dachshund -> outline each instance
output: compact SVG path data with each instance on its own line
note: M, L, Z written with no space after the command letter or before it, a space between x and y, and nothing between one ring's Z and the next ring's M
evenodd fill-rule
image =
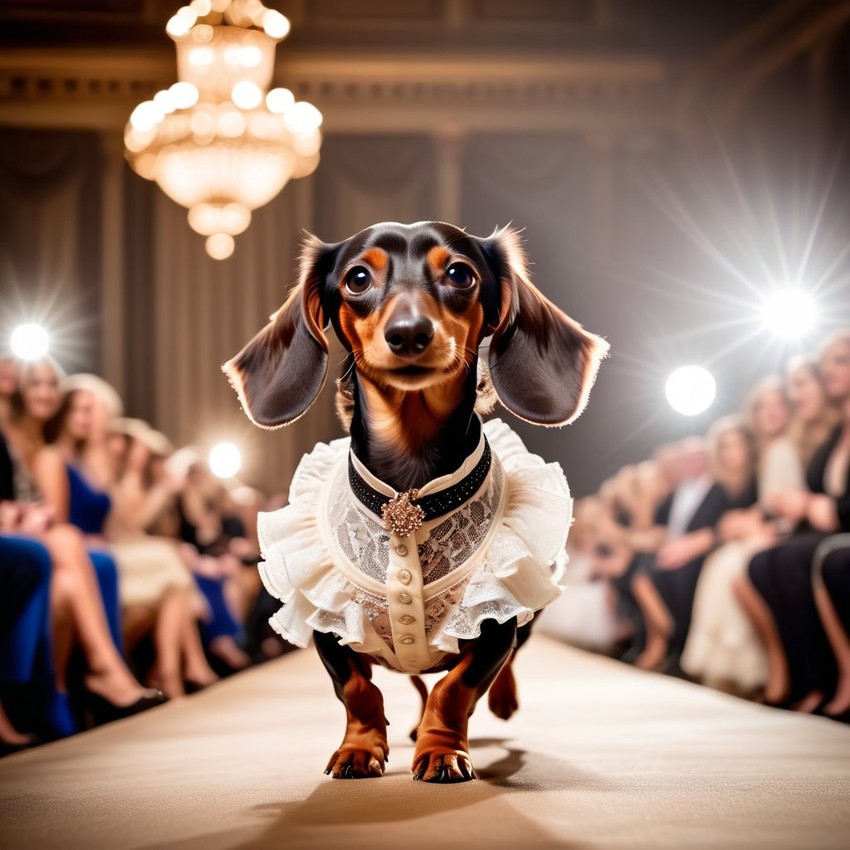
M481 482L474 475L490 457L480 419L497 401L522 420L547 427L571 423L582 412L608 344L568 317L531 284L518 232L507 227L481 239L442 221L410 224L380 223L333 245L308 235L300 261L300 281L267 326L223 367L249 418L260 427L273 429L295 421L309 409L326 383L329 351L325 330L331 325L346 351L343 375L338 381L337 410L350 435L349 481L375 520L388 523L383 544L403 543L422 520L426 503L422 485L470 468L469 458L478 458L476 468L456 486L470 490ZM478 699L489 690L490 709L506 720L518 705L510 662L530 627L511 620L483 619L478 636L457 642L457 652L448 652L428 667L393 665L410 673L447 671L428 695L420 680L413 681L423 697L423 713L416 732L412 777L431 782L462 782L476 777L470 758L467 725ZM389 752L382 695L370 678L373 663L386 663L371 650L344 645L334 629L313 629L314 643L347 714L344 740L325 769L336 778L382 776ZM401 601L410 603L409 588L422 588L414 539L413 568L397 571ZM403 635L400 643L416 644L412 635ZM412 623L416 618L406 613L399 622ZM400 520L386 511L398 506Z

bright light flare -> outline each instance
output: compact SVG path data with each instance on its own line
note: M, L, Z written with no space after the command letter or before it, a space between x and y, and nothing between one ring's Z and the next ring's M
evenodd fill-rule
M811 331L818 318L816 303L812 296L803 290L795 289L789 289L772 294L764 302L761 316L764 324L772 333L785 338L801 338Z
M705 411L713 403L716 393L716 382L712 375L703 367L694 365L679 367L669 377L665 385L665 395L672 408L682 415L690 416L697 415Z
M214 475L220 478L225 479L233 477L239 470L242 464L240 451L233 443L220 443L213 447L210 452L208 460L210 469Z
M34 323L19 325L13 332L10 341L12 351L19 359L34 361L43 357L49 352L49 335L43 327Z

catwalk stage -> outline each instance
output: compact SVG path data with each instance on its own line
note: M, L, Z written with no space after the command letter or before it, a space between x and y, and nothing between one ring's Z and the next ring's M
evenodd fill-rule
M0 761L0 844L5 850L55 848L214 850L221 848L346 848L589 848L847 848L850 837L850 726L761 707L695 685L635 670L536 636L519 656L522 711L508 723L496 720L482 703L471 722L472 756L482 781L447 787L411 781L409 770L413 747L406 736L416 717L418 697L405 678L379 669L375 677L385 693L392 749L387 775L380 779L332 780L321 773L343 732L343 712L313 651L298 652L235 677L204 692L136 718Z

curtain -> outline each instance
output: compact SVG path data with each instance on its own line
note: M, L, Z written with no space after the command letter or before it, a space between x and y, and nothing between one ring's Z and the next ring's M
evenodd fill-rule
M97 134L65 131L59 132L5 129L0 132L0 332L4 343L16 324L29 321L41 322L51 333L51 351L65 370L95 369L99 362L99 253L97 249L100 222L98 173L100 154Z

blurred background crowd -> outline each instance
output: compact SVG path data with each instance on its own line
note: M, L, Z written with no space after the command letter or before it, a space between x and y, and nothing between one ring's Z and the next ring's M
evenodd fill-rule
M659 446L649 460L622 468L593 494L577 501L570 541L570 588L543 616L546 631L568 641L616 656L645 669L663 671L769 704L848 720L850 711L850 329L825 338L818 354L790 359L784 374L764 377L751 388L738 412L715 421L704 437L691 437Z
M257 569L256 513L280 503L230 477L226 481L213 475L206 459L192 446L176 450L164 435L139 419L124 418L121 398L107 382L92 374L65 375L52 358L24 362L10 356L0 359L0 724L0 744L8 751L133 714L206 687L223 677L285 650L266 622L276 605L261 587Z
M286 499L213 475L206 459L193 447L174 448L167 437L141 420L123 417L121 398L107 382L91 373L66 376L50 357L29 361L0 359L0 738L6 752L133 714L208 687L223 677L289 649L272 631L267 620L278 604L260 587L256 513L280 507ZM772 705L848 720L850 706L850 330L829 335L815 355L793 357L783 375L766 375L751 388L738 413L714 421L706 434L658 446L650 459L626 466L575 505L567 592L541 616L541 630L571 643Z
M0 339L25 326L49 335L52 360L0 361L0 742L13 749L172 700L285 649L266 623L276 604L258 587L255 513L278 505L303 452L340 434L330 384L308 413L281 435L250 426L219 368L265 324L293 281L304 230L334 243L378 221L448 220L482 237L510 221L521 228L535 283L556 305L612 343L585 414L566 430L512 423L531 451L562 465L578 501L571 543L570 588L538 625L573 643L769 703L840 716L850 707L846 551L850 341L828 333L850 325L849 203L850 0L522 0L310 0L267 0L273 38L257 25L258 0L115 0L6 0L0 4ZM236 233L227 252L211 251L186 198L151 180L161 132L180 122L194 128L187 163L169 171L192 197L220 199L222 169L206 164L209 149L239 152L224 211ZM269 200L269 158L255 147L286 115L280 101L311 104L322 117L320 163ZM235 441L243 455L242 482L210 474L207 448L220 438ZM211 7L237 12L239 50L209 50ZM668 409L661 386L675 368L680 390ZM220 81L213 92L182 77L193 70ZM345 352L332 341L329 359L336 373ZM740 415L711 425L711 419L740 407Z

